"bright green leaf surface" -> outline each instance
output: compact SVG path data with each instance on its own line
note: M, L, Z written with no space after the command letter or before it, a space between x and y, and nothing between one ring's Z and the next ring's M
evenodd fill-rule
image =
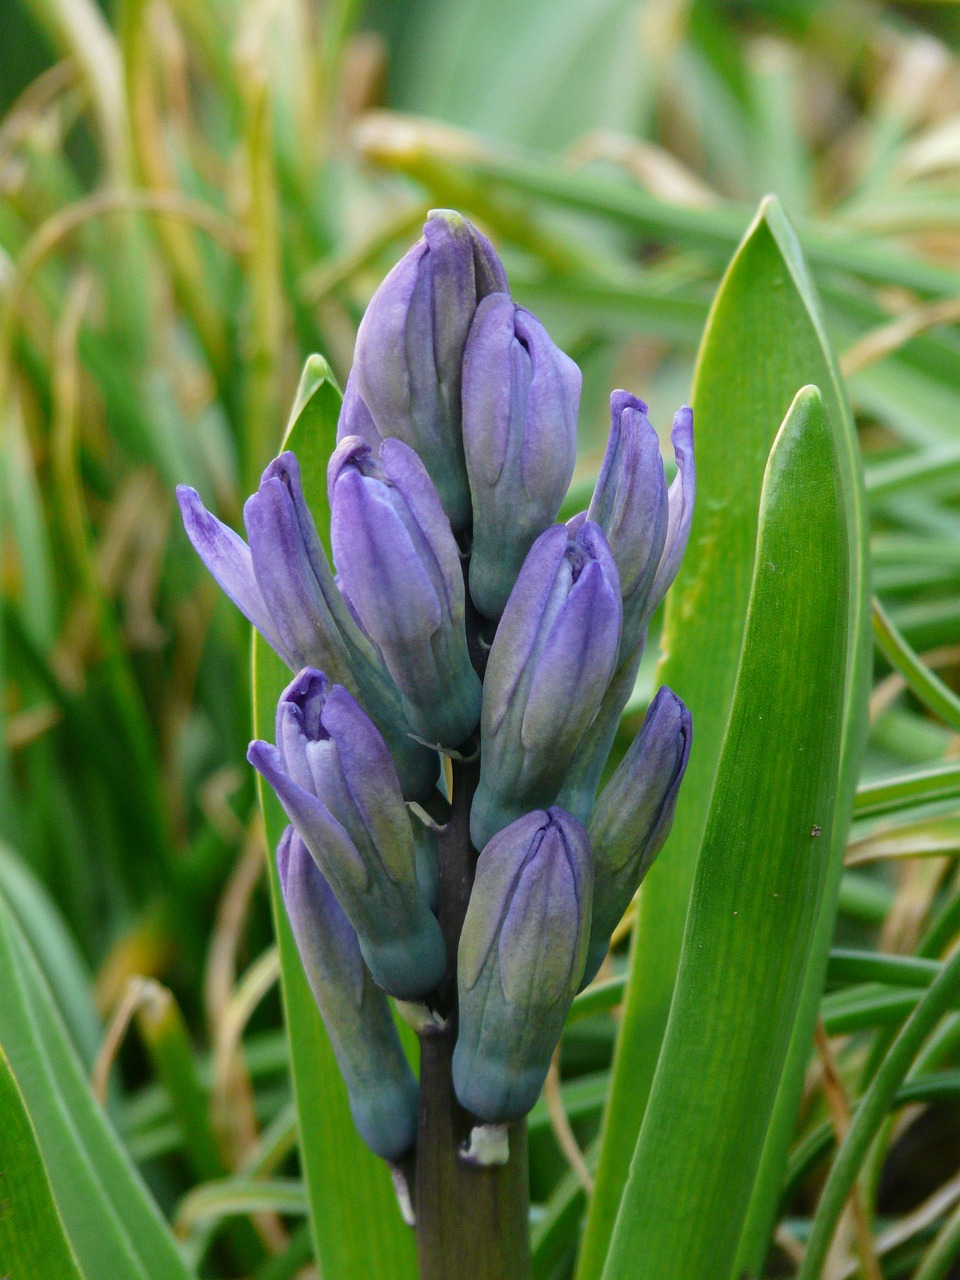
M40 882L12 850L0 844L0 888L24 932L48 982L57 984L52 993L85 1066L92 1067L102 1036L102 1028L92 997L91 976L57 907Z
M580 1280L595 1280L600 1273L653 1076L670 1005L692 881L739 663L755 552L760 486L773 437L798 387L810 382L819 385L838 457L845 504L856 516L849 529L850 635L862 636L858 650L861 680L869 650L859 514L862 504L852 425L817 311L815 298L792 235L775 201L766 201L733 261L716 298L700 354L694 386L698 495L689 550L668 602L659 679L673 687L692 710L696 740L669 844L646 882L641 898L632 969L605 1125L604 1142L580 1265ZM815 949L820 971L811 973L802 1008L809 1027L798 1029L797 1063L806 1056L830 939L841 865L841 831L825 899L825 918ZM778 1111L778 1138L763 1176L765 1213L772 1213L795 1114L800 1065ZM846 789L851 790L859 761L863 716L858 711L848 753ZM770 1226L765 1220L757 1229L762 1236Z
M273 853L287 821L270 788L262 788L275 925L280 949L283 993L294 1086L300 1120L300 1147L314 1233L316 1257L324 1280L367 1280L384 1275L396 1280L412 1280L416 1275L413 1236L400 1217L386 1165L369 1152L356 1133L340 1073L304 973L282 905ZM299 458L305 492L323 538L329 527L329 512L326 499L326 465L333 448L341 395L324 361L312 356L306 367L285 443ZM291 676L278 658L257 639L254 644L255 735L273 741L276 701Z
M20 1085L69 1241L85 1276L93 1280L189 1280L190 1275L163 1220L94 1098L36 961L4 898L0 896L0 1044Z
M82 1280L63 1228L22 1096L5 1055L0 1049L0 1128L4 1134L0 1156L0 1195L3 1201L0 1216L0 1272L11 1280L27 1280L44 1275L56 1276L58 1280Z
M800 392L774 445L763 486L756 564L743 653L693 891L673 1006L648 1105L603 1276L647 1280L671 1276L692 1280L714 1280L730 1274L793 1029L830 858L841 749L848 627L848 565L846 519L834 448L819 392L810 387ZM770 661L773 654L790 654L790 662Z

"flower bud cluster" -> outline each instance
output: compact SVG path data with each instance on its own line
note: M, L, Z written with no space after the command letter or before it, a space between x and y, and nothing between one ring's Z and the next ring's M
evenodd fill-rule
M212 516L192 489L178 490L186 532L216 581L295 674L278 703L275 743L252 742L248 758L274 790L290 822L277 853L282 892L297 945L346 1083L358 1129L370 1147L388 1160L401 1159L416 1139L417 1088L399 1044L387 997L421 1004L456 1021L453 1085L462 1105L484 1123L503 1124L523 1117L537 1100L573 997L601 967L610 936L669 832L691 745L691 715L670 689L659 690L629 751L597 797L598 783L639 664L649 621L676 573L688 539L694 494L692 414L681 408L672 429L678 474L669 489L647 406L624 390L612 393L610 440L589 509L565 524L556 522L574 468L581 374L533 315L512 301L503 267L489 241L456 213L431 213L422 239L382 282L361 323L328 476L333 572L317 532L291 452L273 461L243 511L248 543ZM456 956L448 954L437 915L442 869L432 814L442 820L445 756L459 760L479 754L479 779L469 815L476 869ZM439 991L456 971L456 1008L437 1008Z

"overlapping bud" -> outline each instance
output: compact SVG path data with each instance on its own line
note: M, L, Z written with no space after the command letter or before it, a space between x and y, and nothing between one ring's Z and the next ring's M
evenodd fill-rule
M587 819L624 708L632 692L643 652L648 625L677 574L689 537L695 494L692 411L686 406L676 412L670 436L678 469L668 491L654 431L646 416L646 405L625 391L614 391L611 396L611 434L589 510L569 522L572 529L588 517L595 519L607 536L622 579L624 620L618 665L606 691L599 712L585 735L560 799L574 814Z
M570 482L576 459L576 427L582 376L574 362L555 346L538 320L503 293L486 297L477 308L466 346L463 369L463 438L473 506L473 531L469 575L470 594L478 610L488 618L499 619L526 555L535 540L555 519Z
M439 925L424 900L417 880L414 835L389 753L375 726L345 689L331 685L323 674L309 667L298 675L281 697L276 718L276 747L260 740L251 744L248 758L274 789L283 807L330 884L357 935L363 956L376 981L390 994L409 1000L423 997L439 983L445 969L445 948Z
M479 720L481 685L469 658L465 627L465 590L457 545L430 478L417 453L397 439L384 440L377 454L359 437L345 437L331 458L328 474L334 559L344 588L366 632L377 645L401 695L406 716L417 733L428 742L454 749L470 735Z
M578 822L558 808L526 814L494 836L481 853L460 942L458 961L459 1031L453 1059L453 1083L461 1105L487 1123L506 1123L523 1117L537 1100L572 999L581 982L589 935L594 874L587 834Z
M509 292L505 270L488 240L460 215L449 210L434 210L428 218L422 239L386 277L369 304L360 326L337 437L359 435L374 447L391 436L402 440L419 454L434 480L454 531L469 527L471 510L461 430L461 379L465 344L478 302L489 294Z
M598 783L634 682L649 622L675 575L689 536L694 494L692 414L680 409L672 433L678 475L668 490L657 437L642 402L622 390L611 395L611 436L590 507L567 524L554 524L574 465L581 374L533 316L510 300L505 272L489 242L459 215L432 212L420 240L386 278L363 317L328 472L334 578L303 493L295 457L286 452L271 464L243 512L250 546L205 510L194 490L179 490L186 529L197 551L224 590L297 675L279 699L275 744L253 742L248 758L275 789L291 823L277 851L282 890L300 953L344 1075L358 1128L372 1150L394 1161L416 1140L416 1087L399 1047L386 995L425 1006L404 1011L427 1034L456 1035L452 1084L462 1105L488 1125L522 1118L537 1099L574 993L598 971L612 932L669 831L690 748L691 717L674 693L661 689L629 751L595 802ZM479 751L479 780L470 811L470 835L479 855L470 888L471 850L458 848L452 875L443 860L461 827L437 828ZM450 999L453 965L441 932L466 909L456 962L457 1007Z
M692 719L687 708L671 690L664 686L658 691L630 748L596 801L588 829L594 859L595 885L590 941L583 978L585 984L592 980L606 955L608 941L669 834L692 743Z
M293 825L287 826L277 851L278 871L284 903L308 981L323 1018L347 1089L351 1113L364 1142L377 1154L393 1163L413 1148L417 1129L418 1089L400 1042L387 997L374 981L363 960L357 936L332 891Z
M604 536L595 523L585 520L573 535L564 525L553 526L536 541L524 563L493 641L484 681L481 732L481 775L471 814L471 834L476 847L481 849L494 834L523 813L553 803L560 791L583 734L594 718L618 658L622 611L618 573Z
M194 489L180 485L177 494L188 538L213 577L270 646L294 672L306 666L317 667L355 694L375 720L392 750L408 798L421 798L432 790L439 772L435 754L413 740L399 694L375 648L357 625L336 584L303 493L298 461L292 452L284 452L265 469L258 490L245 502L244 517L250 545L206 510Z

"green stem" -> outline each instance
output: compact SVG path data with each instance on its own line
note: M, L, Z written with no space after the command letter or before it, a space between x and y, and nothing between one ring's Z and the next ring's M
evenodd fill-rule
M476 856L469 837L469 810L479 771L475 762L454 765L453 804L450 818L440 837L440 919L448 949L448 972L439 997L447 1022L443 1030L424 1034L421 1039L420 1110L416 1170L416 1226L420 1280L528 1280L530 1269L526 1127L522 1122L509 1127L510 1159L503 1165L479 1168L464 1162L460 1151L475 1121L459 1105L452 1089L451 1064L456 1035L456 960L458 943L471 887Z

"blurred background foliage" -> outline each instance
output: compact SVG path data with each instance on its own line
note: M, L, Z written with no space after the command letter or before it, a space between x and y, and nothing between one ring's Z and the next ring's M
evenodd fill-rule
M194 559L174 515L173 485L190 482L231 524L277 443L305 356L321 351L344 380L362 307L434 204L460 208L495 239L519 297L584 368L580 458L569 509L584 505L606 438L608 388L623 385L646 397L659 427L688 395L696 346L720 275L762 194L776 191L798 226L842 361L867 458L879 650L866 788L850 849L838 941L936 960L960 937L956 788L877 801L869 780L926 765L950 772L960 738L960 210L960 5L862 0L408 0L206 0L0 0L0 867L0 885L34 945L80 1051L124 1138L206 1275L291 1275L307 1258L290 1101L253 780L243 760L250 728L249 632ZM889 1129L868 1189L884 1276L907 1274L959 1201L960 1084L954 1079ZM540 1277L569 1275L577 1221L570 1190L585 1173L577 1150L595 1137L617 1018L611 1010L573 1022L564 1041L563 1077L531 1122ZM787 1274L822 1169L832 1061L850 1093L902 1010L835 963L822 1053L813 1066L770 1274ZM957 1015L932 1058L934 1066L960 1068ZM626 717L631 729L650 692L652 660ZM287 1175L250 1192L249 1171Z

